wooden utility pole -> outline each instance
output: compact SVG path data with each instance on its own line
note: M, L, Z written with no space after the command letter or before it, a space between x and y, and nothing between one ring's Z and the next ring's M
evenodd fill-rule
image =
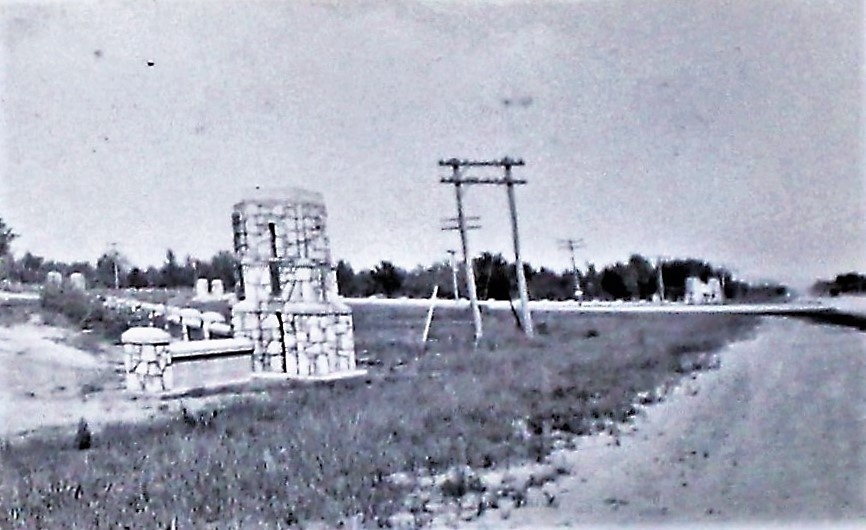
M569 251L569 252L575 284L575 294L580 289L579 280L579 272L577 268L575 254L577 249L583 248L584 244L583 239L559 239L560 248Z
M112 259L113 266L114 282L114 286L115 290L119 290L119 266L118 262L119 258L119 253L117 249L119 243L115 242L110 242L110 255Z
M511 170L512 166L524 166L523 160L514 161L506 157L501 163L504 165L505 172L504 179L506 185L511 219L514 251L519 294L521 299L522 321L526 335L531 338L534 334L534 330L530 311L528 305L528 294L523 263L520 251L518 224L518 220L514 188L515 181L512 177Z
M456 250L448 250L451 260L452 279L454 292L455 301L459 301L459 295L456 264L455 259ZM479 222L481 217L475 216L468 216L464 215L463 220L464 220L463 229L465 231L481 229ZM442 218L443 225L441 230L446 231L457 231L461 229L458 217ZM474 223L470 225L465 224L469 222ZM474 274L472 280L474 283Z
M452 280L453 292L455 301L459 302L459 292L457 275L456 260L455 256L456 254L456 250L450 249L446 252L449 254L449 259L452 275Z
M473 316L475 344L478 344L483 335L482 323L478 301L474 273L469 254L468 248L466 219L463 208L463 191L462 186L463 182L459 164L455 163L451 164L440 161L439 166L452 166L452 176L448 179L441 179L442 182L449 182L454 184L457 209L457 227L460 233L464 268L466 276L467 291L469 295L472 315Z
M453 173L452 177L441 178L439 182L454 184L457 191L458 209L458 221L461 225L465 225L462 214L462 200L461 189L463 185L482 184L506 185L512 228L512 237L514 245L516 270L521 304L523 328L528 337L532 337L534 333L530 311L528 305L528 295L519 242L518 221L514 191L514 185L526 184L526 179L513 179L510 168L524 165L523 160L505 157L501 160L485 161L479 161L459 160L455 158L440 161L438 165L451 167ZM460 171L461 167L501 167L505 169L504 178L487 178L463 177ZM474 297L475 293L470 293L470 298ZM480 329L480 313L479 320L478 329Z

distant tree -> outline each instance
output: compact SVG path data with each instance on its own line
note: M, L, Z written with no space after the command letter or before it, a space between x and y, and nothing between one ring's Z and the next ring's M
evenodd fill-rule
M631 293L626 283L626 279L623 276L624 269L619 263L618 266L610 267L605 268L601 273L600 286L608 298L625 300L631 298Z
M211 261L188 257L187 260L187 265L191 270L193 277L193 283L200 278L211 280L215 278L212 268Z
M18 237L1 217L0 220L0 259L6 256L11 250L11 242Z
M39 256L27 251L18 263L20 266L20 281L24 283L43 283L49 271L45 270L45 259L41 256Z
M390 297L397 293L402 287L405 276L405 272L401 269L389 261L381 261L371 272L371 279L376 287L376 292L385 294L386 296Z
M580 287L583 292L584 298L591 300L598 299L603 297L603 291L601 287L601 276L597 270L595 265L591 263L587 263L587 269L586 273L582 275L581 280Z
M512 275L510 269L514 270L500 253L494 254L488 252L484 252L473 261L478 295L480 299L486 299L507 300L511 299L512 285Z
M528 289L531 299L567 300L573 298L575 286L575 282L572 271L562 275L544 267L542 267L527 279Z
M156 287L161 286L162 276L160 269L159 269L154 266L150 266L144 271L144 275L146 280L147 286L152 287Z
M646 300L651 299L653 295L657 293L658 289L658 285L656 269L650 261L641 255L635 254L630 257L628 266L635 280L634 291L630 294L634 297Z
M236 284L238 272L238 263L233 253L226 251L220 251L210 259L210 273L213 278L218 278L222 280L226 290L234 289Z
M130 287L137 288L141 288L148 287L147 278L143 270L138 267L132 267L127 275L126 284Z
M428 291L434 282L439 285L439 296L443 298L454 298L454 290L452 269L449 261L440 261L432 265L428 270L432 279L427 284ZM460 286L464 284L461 279L463 277L462 273L458 272L458 294L460 290Z
M817 296L824 296L829 295L834 296L839 294L838 290L835 285L834 282L826 280L819 280L821 279L815 281L813 285L809 289L810 294Z
M191 256L187 255L184 261L184 265L180 269L179 283L175 287L193 287L198 277L206 278L210 279L209 276L201 275L203 276L197 276L197 260L193 259ZM206 266L204 273L207 274L209 267Z
M410 297L430 297L435 286L438 285L438 296L444 298L453 298L453 290L452 277L450 265L447 262L439 261L430 266L426 266L419 265L406 273L401 291L404 294Z
M160 270L160 278L158 287L173 288L183 285L185 273L182 266L178 264L177 257L172 249L167 249L164 263Z
M355 273L354 283L356 296L364 296L364 297L383 293L380 287L373 278L373 270L365 269Z
M356 275L352 267L347 261L339 260L336 267L336 271L338 290L341 296L349 297L361 295L361 289L356 284Z
M834 282L839 291L843 293L852 293L863 292L866 288L866 277L863 276L855 272L848 272L848 273L837 275Z
M104 287L122 287L126 286L126 274L124 264L124 259L115 251L105 253L97 259L95 274L96 283Z

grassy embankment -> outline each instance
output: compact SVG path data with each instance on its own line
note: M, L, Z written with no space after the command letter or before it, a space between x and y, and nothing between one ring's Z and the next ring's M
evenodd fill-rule
M416 477L469 465L478 468L501 467L543 457L556 431L580 434L591 433L603 420L626 421L634 414L636 396L680 377L685 370L705 368L706 357L700 355L750 331L755 319L720 315L600 315L536 314L538 338L530 343L520 335L507 311L485 315L486 338L474 352L465 315L455 311L438 311L428 351L422 352L417 343L423 321L423 309L359 307L355 311L357 355L371 364L371 376L364 380L319 385L272 388L227 401L221 408L196 411L156 425L110 425L83 444L73 430L66 438L38 439L0 449L0 527L91 528L114 526L157 528L247 527L259 524L276 528L314 520L337 521L360 514L371 528L402 509ZM399 471L411 480L388 480Z

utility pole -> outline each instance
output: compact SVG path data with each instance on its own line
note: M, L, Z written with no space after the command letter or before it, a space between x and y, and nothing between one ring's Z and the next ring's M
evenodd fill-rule
M504 178L506 186L508 198L511 219L514 250L519 293L521 301L522 319L526 335L531 338L534 334L534 330L532 322L531 315L528 305L528 295L524 269L520 250L518 226L518 220L514 188L515 181L512 177L511 170L512 166L524 166L523 160L512 160L506 157L501 162L504 166Z
M459 302L459 292L457 275L456 260L455 256L456 254L456 250L450 249L446 251L449 255L449 259L452 275L452 282L454 298L456 302Z
M525 166L523 160L506 157L501 160L479 161L459 160L455 158L440 161L438 165L451 167L453 172L452 177L440 179L440 182L454 184L457 191L458 209L458 220L463 226L466 220L462 220L462 202L461 189L463 185L482 184L506 185L511 220L518 288L521 301L522 319L523 329L528 337L532 337L534 333L530 311L528 305L528 295L519 242L518 219L514 190L514 186L528 183L525 179L513 179L510 168L518 166ZM504 178L487 178L463 177L460 172L461 167L504 167ZM476 296L472 292L470 296Z
M583 248L584 244L583 239L559 239L560 248L570 251L569 252L575 284L575 294L580 290L578 269L577 268L575 254L577 249Z
M117 250L118 243L114 242L110 242L110 254L112 258L113 269L114 275L114 286L115 290L119 289L119 264L118 266L119 253Z
M663 257L659 255L658 259L658 263L657 267L658 271L658 281L657 279L659 299L662 304L665 300L665 289L663 277Z
M470 261L468 247L466 220L463 208L463 191L462 187L463 181L460 169L460 165L455 159L447 162L440 161L439 166L451 166L453 175L449 178L442 178L441 182L454 183L457 209L457 221L460 234L464 268L466 275L467 290L469 295L474 327L475 344L478 344L483 335L481 316L478 301L473 268Z
M459 302L459 292L457 276L457 271L455 258L456 250L447 250L450 256L454 294L455 301ZM441 219L443 224L441 230L446 231L455 231L460 230L459 219L455 217ZM480 216L464 216L464 221L474 223L465 226L465 231L481 229L481 225L479 224ZM474 283L474 275L473 280Z

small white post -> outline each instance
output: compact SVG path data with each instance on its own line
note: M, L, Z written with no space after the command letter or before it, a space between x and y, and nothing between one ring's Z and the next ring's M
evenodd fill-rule
M427 315L424 329L422 337L422 344L426 344L432 322L434 310L436 303L438 291L438 282L434 287L431 297L431 302L428 311Z

